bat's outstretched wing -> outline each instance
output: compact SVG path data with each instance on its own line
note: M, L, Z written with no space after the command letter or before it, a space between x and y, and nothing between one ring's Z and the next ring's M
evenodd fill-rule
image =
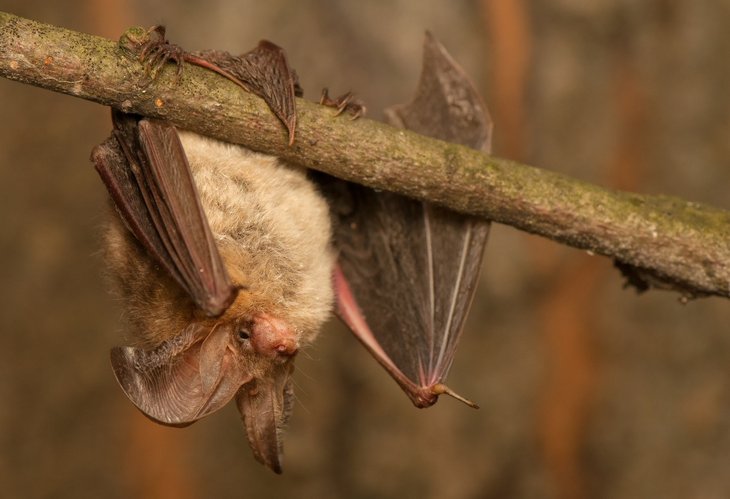
M237 289L231 284L201 205L184 151L174 127L163 122L144 119L113 110L114 133L108 140L93 150L92 159L125 224L151 256L181 285L198 307L210 316L220 315L235 298Z
M454 395L443 383L453 359L458 340L475 290L490 224L486 221L390 193L377 193L369 188L330 179L322 185L332 201L336 220L335 238L341 253L335 280L339 315L378 360L395 379L418 407L431 406L443 392ZM469 80L437 40L427 32L425 44L423 70L415 98L411 104L390 109L388 113L391 123L429 136L462 144L489 153L492 123L485 107Z

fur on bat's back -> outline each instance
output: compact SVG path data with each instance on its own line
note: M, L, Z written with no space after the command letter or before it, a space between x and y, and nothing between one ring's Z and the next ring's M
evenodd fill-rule
M186 132L181 132L180 136L194 177L203 208L232 282L243 287L234 303L218 321L244 319L256 313L264 312L285 320L297 330L301 345L310 342L330 313L333 297L331 279L334 257L330 244L331 228L327 204L301 169L284 164L276 158ZM130 341L141 346L153 347L178 334L192 320L206 320L176 283L154 263L119 221L115 219L107 233L107 254L122 297L131 329Z

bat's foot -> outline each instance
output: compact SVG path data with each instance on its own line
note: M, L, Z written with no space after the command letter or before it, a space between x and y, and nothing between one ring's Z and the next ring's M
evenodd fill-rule
M184 62L186 55L185 51L179 46L171 43L165 38L166 30L161 24L150 28L147 32L147 40L140 45L138 58L145 66L146 73L154 78L162 67L168 62L172 62L176 64L177 68L177 79L182 73L182 63Z
M334 99L329 96L327 88L323 88L319 104L337 109L336 117L346 111L351 114L351 120L354 120L364 115L366 111L366 108L363 102L356 98L352 92L348 92Z

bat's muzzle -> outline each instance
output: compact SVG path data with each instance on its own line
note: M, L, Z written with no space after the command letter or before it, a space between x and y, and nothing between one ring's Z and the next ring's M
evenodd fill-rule
M288 358L293 356L298 352L299 344L296 332L288 323L271 315L262 313L254 317L253 321L251 342L255 351L260 354L269 357L273 357L282 356Z

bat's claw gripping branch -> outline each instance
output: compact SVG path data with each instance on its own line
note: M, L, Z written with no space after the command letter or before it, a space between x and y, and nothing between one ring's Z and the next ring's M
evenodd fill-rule
M329 96L327 88L323 88L319 104L338 109L335 116L338 116L347 110L351 115L351 119L354 120L364 115L367 110L363 102L356 98L352 92L348 92L334 99Z
M120 40L120 44L126 49L136 54L138 59L144 64L146 73L154 78L162 67L168 62L172 62L176 64L178 78L182 73L182 64L185 60L186 54L184 50L179 46L171 43L166 39L166 28L161 25L156 25L141 33L139 28L133 28L127 31Z

